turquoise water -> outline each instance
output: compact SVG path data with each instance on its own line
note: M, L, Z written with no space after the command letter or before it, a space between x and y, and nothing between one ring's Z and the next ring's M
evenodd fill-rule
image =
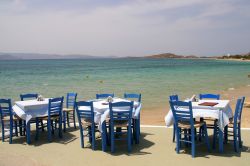
M94 98L96 93L114 93L118 96L122 97L124 92L131 92L142 93L143 101L143 107L149 109L155 107L161 106L166 104L170 94L177 93L185 98L194 94L214 92L231 88L236 88L240 86L245 86L250 84L250 80L247 76L250 72L250 62L225 61L202 59L197 60L187 59L157 59L129 58L127 59L102 59L80 60L29 60L7 61L0 61L0 98L11 98L14 100L18 100L21 93L37 92L45 97L55 97L64 95L68 92L77 92L80 100L84 100Z

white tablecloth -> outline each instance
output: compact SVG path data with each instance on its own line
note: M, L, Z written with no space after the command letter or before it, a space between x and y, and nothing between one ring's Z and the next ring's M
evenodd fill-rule
M16 115L24 120L26 120L26 124L27 123L33 118L47 116L48 114L48 99L47 97L44 101L30 100L23 101L19 101L15 102L15 104L12 108Z
M206 118L210 117L213 118L218 119L218 124L219 128L223 131L225 126L228 124L229 124L229 119L233 117L232 109L231 108L229 104L229 100L199 100L199 102L192 102L193 113L193 117L196 118L201 117ZM171 126L173 123L174 118L173 117L173 116L171 109L165 117L165 122L167 127ZM210 106L202 106L198 104L202 103L204 102L214 102L218 103L218 104L212 107Z

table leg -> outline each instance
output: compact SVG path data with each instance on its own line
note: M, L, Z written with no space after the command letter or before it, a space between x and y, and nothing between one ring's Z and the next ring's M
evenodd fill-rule
M107 136L106 129L106 122L105 120L102 124L102 134L101 132L102 140L102 151L104 151L105 152L107 148L106 141L106 134Z
M26 140L27 144L30 144L31 140L30 142L30 123L29 121L26 125Z
M223 147L224 149L223 144L223 139L224 135L222 130L220 128L219 131L219 152L222 153L223 153Z

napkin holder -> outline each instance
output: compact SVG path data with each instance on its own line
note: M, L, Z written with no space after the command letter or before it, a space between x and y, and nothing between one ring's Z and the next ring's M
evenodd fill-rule
M37 98L37 101L44 101L44 97L41 95L40 94Z
M108 102L113 102L113 98L110 96L105 100Z

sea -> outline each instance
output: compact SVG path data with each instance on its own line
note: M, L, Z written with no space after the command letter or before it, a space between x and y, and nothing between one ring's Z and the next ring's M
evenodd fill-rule
M93 99L97 93L114 93L116 97L123 97L123 93L142 93L142 98L143 108L148 110L161 107L168 104L168 97L172 94L177 94L184 99L196 94L203 93L218 93L222 90L226 90L244 86L250 86L250 78L247 77L250 73L250 62L238 61L233 61L210 59L160 59L138 58L119 58L115 59L72 59L50 60L4 60L0 61L0 98L11 98L13 103L20 100L19 95L25 93L38 93L45 97L53 97L66 96L67 92L78 92L78 101Z

